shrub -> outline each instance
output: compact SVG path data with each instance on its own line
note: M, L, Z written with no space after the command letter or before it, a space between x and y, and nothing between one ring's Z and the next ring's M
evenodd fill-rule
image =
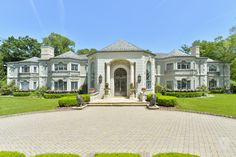
M157 101L158 105L163 106L169 107L173 107L177 105L177 98L173 96L164 96L158 93L156 94L157 98ZM146 101L150 101L151 98L153 94L152 93L148 93Z
M76 96L66 96L68 97L63 97L58 100L58 103L60 107L66 107L73 106L77 106L77 103ZM86 94L81 94L80 96L82 97L85 103L88 103L90 100L90 95Z
M0 94L3 95L12 95L15 90L16 92L17 88L15 85L15 81L11 81L13 82L10 82L10 84L6 84L5 82L5 84L1 83L2 85L1 84Z
M164 95L166 91L166 88L163 87L157 84L156 83L155 89L155 93L160 93Z
M23 96L22 97L26 96L30 96L31 92L19 91L16 92L15 93L14 91L13 96L17 96L16 97L18 96L19 97Z
M210 89L209 92L213 94L221 94L225 93L223 89Z
M198 87L197 86L197 90L200 92L208 93L209 91L207 86L203 85Z
M236 81L232 81L231 79L230 84L230 89L232 93L236 93Z
M34 93L35 96L40 98L43 97L44 94L47 90L48 89L47 86L42 86L44 87L41 87L35 90Z
M80 87L79 94L88 94L88 88L87 84L84 84Z
M11 151L0 151L0 157L25 157L25 155L19 152Z
M153 157L199 157L201 156L189 154L179 153L160 153L158 154L153 155Z
M204 96L204 92L166 92L165 95L169 96L173 96L183 98L198 97Z
M34 156L35 157L80 157L80 155L75 154L71 154L57 153L49 153L47 154L42 154Z
M49 99L55 99L64 97L69 96L75 96L79 94L75 93L44 93L43 96L44 98Z
M141 155L140 154L132 153L97 153L93 156L96 157L141 157Z

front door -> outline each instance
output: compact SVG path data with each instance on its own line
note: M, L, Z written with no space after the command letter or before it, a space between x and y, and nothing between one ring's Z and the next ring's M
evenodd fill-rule
M127 73L123 68L120 68L116 69L114 73L115 91L115 96L127 96Z

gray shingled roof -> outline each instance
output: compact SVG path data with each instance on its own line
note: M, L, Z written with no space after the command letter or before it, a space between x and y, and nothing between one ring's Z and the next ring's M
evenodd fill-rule
M145 51L145 50L136 46L135 45L128 42L124 40L119 40L110 45L100 50L101 51Z
M158 53L156 54L156 58L165 58L169 57L184 56L192 56L190 55L185 53L179 50L175 49L173 50L169 53Z
M37 61L41 58L35 57L34 57L20 61L21 62L39 62Z
M78 55L71 51L67 51L69 52L66 52L62 54L55 57L53 58L64 58L79 59L87 59L87 55Z

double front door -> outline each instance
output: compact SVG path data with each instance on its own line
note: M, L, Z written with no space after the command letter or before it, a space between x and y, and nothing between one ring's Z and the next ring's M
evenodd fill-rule
M114 76L115 90L114 94L115 92L115 96L127 96L127 73L123 68L119 68L115 71Z

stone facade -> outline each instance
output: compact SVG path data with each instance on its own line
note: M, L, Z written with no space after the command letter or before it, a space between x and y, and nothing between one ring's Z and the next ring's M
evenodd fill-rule
M220 88L224 87L229 88L230 72L230 64L212 60L205 57L200 57L199 47L193 47L191 54L186 54L178 50L174 50L169 53L154 53L140 48L128 42L122 40L114 43L100 50L93 54L87 55L77 55L71 51L58 56L54 56L54 49L48 46L43 46L41 49L41 58L34 57L26 60L15 62L11 62L7 63L7 82L15 81L20 90L34 90L39 87L46 86L51 90L70 91L79 89L83 84L87 84L89 89L93 89L101 99L105 94L105 86L107 84L109 92L105 95L109 96L118 96L137 97L140 92L144 89L148 92L155 92L155 83L165 87L170 90L176 91L195 90L200 86L207 86L210 88ZM133 94L130 88L135 89Z

